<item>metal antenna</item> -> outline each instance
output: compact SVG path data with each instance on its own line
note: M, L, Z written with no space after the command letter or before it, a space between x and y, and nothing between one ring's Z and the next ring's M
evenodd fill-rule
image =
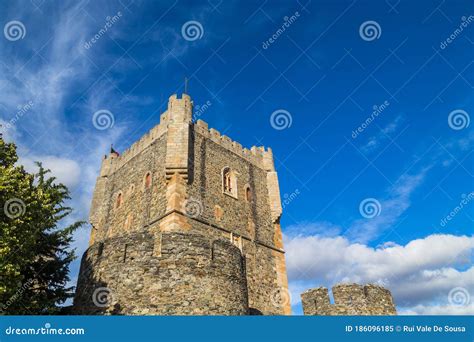
M188 81L187 77L185 77L184 84L184 93L187 94Z

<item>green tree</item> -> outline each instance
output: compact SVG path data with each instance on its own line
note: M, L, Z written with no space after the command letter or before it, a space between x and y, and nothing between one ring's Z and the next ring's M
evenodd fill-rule
M73 232L84 223L77 222L60 229L60 221L70 214L72 209L64 204L70 198L68 188L62 184L57 184L54 177L48 177L49 170L44 169L38 162L39 172L31 175L20 165L16 165L18 158L15 144L5 142L0 134L0 314L53 314L59 312L59 305L73 296L73 288L66 286L69 279L69 265L75 257L74 251L70 249Z

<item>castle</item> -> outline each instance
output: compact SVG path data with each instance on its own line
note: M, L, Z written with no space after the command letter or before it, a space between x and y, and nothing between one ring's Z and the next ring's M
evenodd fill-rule
M278 181L271 150L254 146L249 150L199 120L195 124L192 119L193 103L186 93L180 98L173 94L169 99L167 110L160 117L160 123L120 155L115 151L104 157L93 195L90 216L92 228L89 246L83 256L73 306L69 312L76 314L172 315L286 315L291 313L280 220L282 212ZM309 290L302 294L304 315L390 315L396 313L390 292L380 286L347 284L333 287L335 305L331 304L326 287Z
M160 117L160 123L120 155L114 151L104 158L94 191L90 215L92 228L89 246L82 258L73 310L77 314L176 315L244 315L249 314L282 315L291 314L280 221L282 212L277 174L275 170L271 149L254 146L249 150L199 120L195 124L192 119L193 105L190 96L184 93L180 99L174 94L169 99L167 110Z

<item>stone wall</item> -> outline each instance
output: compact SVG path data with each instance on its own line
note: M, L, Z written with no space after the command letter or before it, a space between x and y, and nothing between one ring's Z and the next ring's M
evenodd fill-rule
M261 245L249 239L244 236L240 236L222 227L217 226L213 226L198 219L192 219L192 230L206 235L216 239L225 239L230 242L232 240L236 246L241 248L246 266L246 274L248 286L249 308L252 314L275 315L290 314L286 309L289 305L289 295L286 289L282 287L277 276L277 259L273 253L281 254L281 252L276 252L270 248Z
M93 226L93 236L91 243L111 237L124 231L136 231L154 219L164 214L166 209L166 203L165 192L166 184L164 163L166 143L166 133L132 157L128 163L124 164L103 176L99 176L91 208L91 222ZM151 179L151 185L147 187L144 180L149 172ZM120 193L122 197L122 204L117 207L117 199ZM111 155L106 159L112 159L112 164L117 157Z
M271 177L272 185L278 190L271 192L271 198L267 179L269 171L262 168L263 164L256 161L260 159L250 160L229 148L220 143L215 132L213 139L201 129L195 126L192 135L193 146L192 157L192 181L187 190L188 198L199 203L201 207L199 215L195 217L201 223L191 222L194 229L203 229L208 231L204 234L218 234L230 239L232 235L237 244L242 246L243 255L246 259L249 297L249 305L254 311L264 314L290 314L290 307L283 248L280 228L278 224L281 211L276 173ZM233 197L223 192L222 185L222 170L228 167L237 174L237 196ZM272 216L272 209L277 208L280 204L280 214ZM246 188L250 189L251 195L250 202L246 197ZM280 291L284 297L281 301L277 299ZM216 207L219 212L216 216ZM269 168L274 169L272 164Z
M244 315L248 313L248 302L246 286L245 266L239 249L229 242L221 239L213 240L200 234L166 233L152 235L142 232L135 232L113 237L102 243L96 243L89 247L82 259L78 288L74 303L74 313L78 314L171 315Z
M200 216L208 222L230 228L234 233L252 240L257 240L273 246L274 229L272 225L266 180L266 171L259 168L242 158L196 132L194 136L194 157L193 182L188 189L189 196L202 202L203 210ZM229 167L237 173L237 198L225 194L222 189L222 171L225 167ZM245 192L247 185L252 193L252 200L247 202ZM216 204L222 209L223 214L220 218L216 218L215 211Z
M334 299L334 304L331 304L328 289L323 287L308 290L301 294L303 309L305 315L396 315L396 311L392 296L390 291L380 286L370 284L365 286L356 284L340 284L333 287L332 291Z

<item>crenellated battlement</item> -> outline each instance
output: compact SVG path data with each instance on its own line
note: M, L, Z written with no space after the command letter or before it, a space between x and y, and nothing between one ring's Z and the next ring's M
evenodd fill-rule
M131 145L128 149L124 150L120 155L110 154L103 157L101 171L101 176L106 176L113 173L127 163L137 155L150 146L154 142L164 135L167 130L166 123L160 123L154 127L137 141Z
M172 94L169 99L167 110L160 115L160 123L146 133L137 141L119 155L110 154L109 156L105 156L103 160L101 175L105 176L114 172L119 169L161 137L168 131L170 124L185 124L191 122L192 114L192 108L193 104L189 95L183 93L181 98L178 98L177 94Z
M167 110L160 115L160 123L154 127L137 141L119 155L111 154L103 158L101 172L101 176L106 176L115 172L169 131L171 124L173 131L176 130L176 125L180 126L188 124L191 124L193 103L189 95L185 94L180 98L175 94L169 97ZM249 149L225 135L221 135L220 132L213 128L209 128L207 123L198 119L194 126L195 131L230 151L250 162L256 166L268 171L274 171L273 153L270 147L266 151L264 146L253 146ZM187 139L177 142L184 148L187 143ZM175 141L170 145L173 147L177 145ZM184 167L178 165L178 169Z
M305 315L396 315L396 311L392 296L389 290L383 287L372 284L365 285L353 284L339 284L332 287L332 292L335 304L331 304L328 289L324 287L320 287L308 290L301 294L303 309Z
M198 119L194 126L195 131L226 149L245 159L255 165L267 171L274 171L273 154L271 148L266 149L262 146L252 146L251 149L243 148L241 144L233 140L229 137L225 135L221 135L220 132L213 128L209 128L207 123Z

